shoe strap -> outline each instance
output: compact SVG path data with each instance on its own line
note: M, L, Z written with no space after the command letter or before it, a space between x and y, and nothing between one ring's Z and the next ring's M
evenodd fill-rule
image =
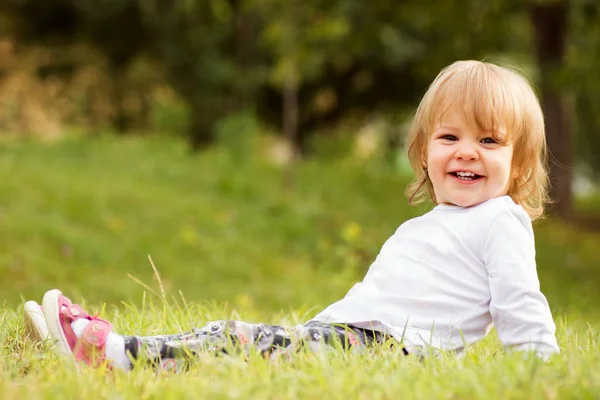
M90 319L91 316L78 304L69 304L62 307L66 307L61 310L61 315L65 318L71 322L76 319L83 318Z
M108 335L112 330L112 326L108 321L87 315L86 317L91 319L84 329L82 335L78 340L74 353L76 359L83 361L89 365L97 367L103 364L106 359L105 348Z

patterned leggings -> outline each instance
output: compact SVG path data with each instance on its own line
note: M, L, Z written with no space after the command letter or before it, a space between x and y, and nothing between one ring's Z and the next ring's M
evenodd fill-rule
M291 328L261 324L253 324L240 321L222 321L211 322L202 328L195 328L190 332L172 335L154 336L125 336L125 349L134 360L143 360L163 369L180 368L195 354L202 352L228 353L232 351L244 351L246 354L253 349L268 357L273 358L282 353L293 351L302 348L319 351L338 345L345 349L363 349L376 343L390 343L393 347L393 340L380 332L356 327L349 325L325 323L313 321Z

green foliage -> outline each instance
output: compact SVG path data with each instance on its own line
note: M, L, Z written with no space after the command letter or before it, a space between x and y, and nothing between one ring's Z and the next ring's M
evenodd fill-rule
M155 101L152 108L151 119L152 125L157 132L172 134L173 132L184 133L188 128L190 117L190 108L183 102L170 98L165 101Z
M216 122L215 133L218 143L223 147L229 150L234 158L240 162L252 157L251 153L256 147L256 143L260 128L256 115L251 110L246 110L235 113L233 113L222 119Z
M262 28L261 40L264 46L274 59L270 81L280 87L289 74L299 74L299 83L306 79L310 80L321 76L330 51L335 51L348 37L350 28L347 16L338 2L325 2L311 3L295 1L267 0L248 1L248 6L261 16Z

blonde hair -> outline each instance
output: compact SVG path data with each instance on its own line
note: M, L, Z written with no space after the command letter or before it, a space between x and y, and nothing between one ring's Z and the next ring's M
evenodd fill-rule
M430 199L437 204L432 184L428 176L426 164L428 142L435 126L451 105L461 106L467 118L475 122L479 129L497 132L495 128L501 125L506 128L506 139L501 141L513 143L513 155L511 167L511 179L507 193L516 203L521 205L533 220L543 215L544 205L548 200L547 154L543 114L538 100L530 85L522 75L513 70L490 63L477 61L458 61L443 69L431 84L415 113L407 139L408 157L416 178L407 188L406 193L409 198L409 204L415 204Z

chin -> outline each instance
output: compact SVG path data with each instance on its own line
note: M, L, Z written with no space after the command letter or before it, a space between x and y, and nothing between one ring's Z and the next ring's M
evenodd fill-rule
M466 207L464 208L475 206L485 201L486 200L478 199L453 199L455 200L447 203L453 204L460 207Z

